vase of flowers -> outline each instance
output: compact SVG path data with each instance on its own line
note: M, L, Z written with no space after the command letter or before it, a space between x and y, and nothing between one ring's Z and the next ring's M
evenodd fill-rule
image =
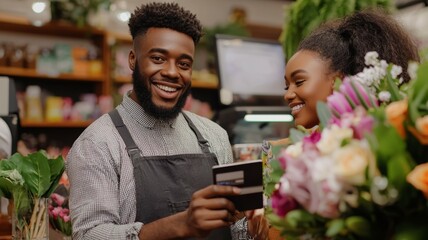
M49 239L48 229L49 225L48 210L48 203L47 199L56 188L59 180L64 170L64 162L62 156L52 159L47 156L45 151L42 150L25 156L18 153L14 154L8 159L0 161L0 194L12 200L13 204L12 221L12 228L13 239L23 239L28 240Z
M48 230L49 224L47 212L47 198L32 198L30 203L31 207L25 211L14 211L12 215L12 234L14 239L41 239L48 239Z
M327 99L327 103L318 103L317 112L321 122L319 130L310 132L299 129L292 129L290 133L292 143L280 153L278 158L269 163L266 179L270 180L267 194L271 201L267 216L271 224L280 230L285 239L371 239L425 239L428 233L424 227L428 216L428 100L428 63L421 64L417 71L410 69L409 74L414 79L406 86L399 77L402 69L378 59L377 53L371 52L366 55L367 68L361 73L346 78L337 86L337 90ZM410 64L410 68L417 66Z

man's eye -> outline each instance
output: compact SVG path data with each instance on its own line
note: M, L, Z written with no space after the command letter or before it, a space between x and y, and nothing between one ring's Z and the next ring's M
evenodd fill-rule
M191 68L191 64L186 62L180 62L179 64L180 68L181 68L185 70L187 70Z
M151 56L151 59L156 62L163 62L163 58L160 56Z

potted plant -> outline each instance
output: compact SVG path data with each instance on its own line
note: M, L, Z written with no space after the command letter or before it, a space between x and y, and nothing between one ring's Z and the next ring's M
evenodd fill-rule
M41 150L40 151L24 156L18 153L14 154L8 159L0 160L0 194L13 201L13 209L12 220L13 229L12 233L14 239L48 239L48 230L49 224L47 199L56 188L65 168L64 161L62 156L52 159L48 157L45 151Z

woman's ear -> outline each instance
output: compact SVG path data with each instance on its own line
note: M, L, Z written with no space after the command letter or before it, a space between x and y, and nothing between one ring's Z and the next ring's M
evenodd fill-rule
M340 79L339 80L343 79L344 75L343 74L339 72L334 72L336 73L332 74L331 83L331 87L334 91L336 80Z
M134 50L132 49L129 53L128 60L129 68L133 71L135 70L136 58L136 56Z

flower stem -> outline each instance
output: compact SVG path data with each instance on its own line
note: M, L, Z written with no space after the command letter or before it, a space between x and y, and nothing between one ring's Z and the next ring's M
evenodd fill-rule
M34 235L34 228L32 223L34 223L36 221L37 213L39 209L39 199L37 198L35 198L33 203L34 205L32 215L30 221L29 232L30 230L29 235L32 236Z

